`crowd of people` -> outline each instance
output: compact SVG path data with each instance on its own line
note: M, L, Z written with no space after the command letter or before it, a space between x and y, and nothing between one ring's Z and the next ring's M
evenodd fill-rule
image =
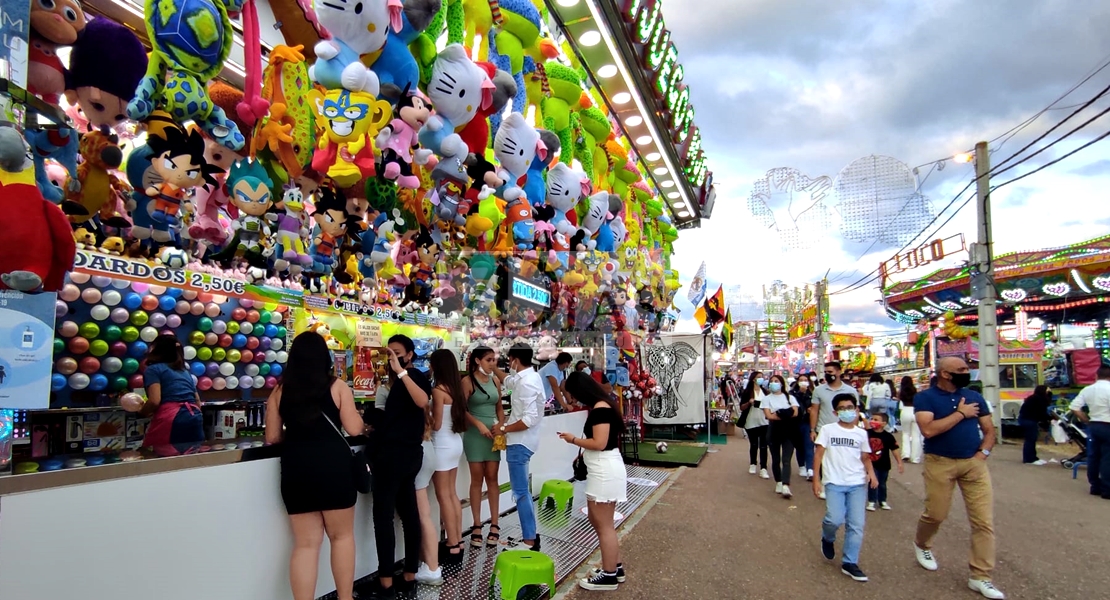
M988 402L971 388L970 368L962 359L949 357L939 360L931 386L919 392L910 377L903 377L898 386L876 374L858 390L837 361L825 362L822 381L813 372L789 378L752 371L733 403L750 444L749 474L775 479L775 492L785 498L793 497L790 487L792 466L796 461L799 475L810 481L813 494L827 505L821 533L822 555L834 561L839 529L845 529L841 551L841 572L859 582L869 579L858 564L867 512L893 509L887 498L887 480L893 467L902 473L906 462L922 464L926 498L913 544L917 561L927 571L937 571L938 561L931 548L934 537L947 517L956 486L961 490L972 530L968 588L989 599L1005 598L990 580L995 563L992 490L987 462L996 440ZM768 449L771 456L771 476L767 471ZM895 433L901 430L901 444Z
M321 335L307 331L294 339L282 382L269 397L266 416L266 442L281 444L281 495L289 516L295 544L288 568L294 600L314 599L320 548L325 537L330 541L332 570L338 600L352 600L355 565L354 511L362 469L372 471L373 520L378 569L369 597L389 598L418 584L442 585L444 564L461 563L464 553L462 504L456 492L457 471L464 455L470 472L469 498L473 525L468 535L471 548L514 548L541 551L534 502L529 485L530 461L539 448L540 426L547 402L553 400L564 410L588 409L583 433L559 433L564 442L579 447L588 472L585 486L589 519L599 538L603 565L578 582L589 590L613 590L626 579L613 522L616 503L626 501L627 477L618 441L625 424L606 384L581 369L566 375L572 357L564 352L538 372L534 366L532 347L520 344L507 351L508 371L499 369L497 352L482 346L470 352L464 373L451 350L437 350L429 356L430 374L413 367L414 343L401 334L388 339L389 377L373 408L359 414L350 387L333 375L332 355ZM498 473L503 453L507 464L511 490L521 527L521 539L501 539ZM404 553L401 578L395 578L395 515L401 517ZM368 435L364 459L350 447L345 435ZM483 486L491 515L488 534L483 535L482 504ZM428 488L434 486L441 522L433 522ZM511 404L507 414L501 400L507 395Z

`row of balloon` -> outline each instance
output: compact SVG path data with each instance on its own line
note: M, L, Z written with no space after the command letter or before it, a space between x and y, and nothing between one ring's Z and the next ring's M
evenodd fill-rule
M182 340L186 367L194 377L199 391L268 389L276 385L287 359L286 306L158 285L72 272L59 292L56 307L55 363L51 386L56 395L54 406L69 406L71 391L86 391L110 394L143 387L144 362L151 344L159 335L168 334Z

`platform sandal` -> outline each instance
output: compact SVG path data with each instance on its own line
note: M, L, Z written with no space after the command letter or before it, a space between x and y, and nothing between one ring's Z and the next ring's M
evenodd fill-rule
M483 546L482 526L473 526L471 530L470 539L470 545L475 548L479 548Z
M497 547L500 541L500 532L501 528L495 524L491 524L490 528L490 532L487 537L486 542L487 547ZM495 527L497 531L493 531Z

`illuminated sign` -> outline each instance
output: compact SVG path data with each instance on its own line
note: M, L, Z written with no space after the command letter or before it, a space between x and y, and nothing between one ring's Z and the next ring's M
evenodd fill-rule
M889 276L907 271L938 261L967 249L963 234L957 234L944 239L938 239L907 252L899 254L880 264L879 272L884 288L886 280Z
M694 124L694 111L688 86L683 82L684 68L678 61L678 52L664 23L660 0L623 0L622 15L627 24L632 41L642 46L642 67L650 74L657 100L661 103L668 117L667 124L671 133L671 141L677 145L687 179L693 187L700 188L708 175L700 132Z
M549 291L537 285L514 276L511 280L510 293L510 297L516 300L544 308L549 308L551 300L551 295Z

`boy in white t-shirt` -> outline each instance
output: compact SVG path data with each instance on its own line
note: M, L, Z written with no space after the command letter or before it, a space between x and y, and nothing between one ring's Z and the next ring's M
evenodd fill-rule
M819 468L812 484L814 493L820 499L823 479L826 498L826 514L824 518L821 543L823 556L830 561L835 557L835 541L837 532L841 525L845 525L845 537L842 555L842 572L857 581L866 582L868 578L857 565L863 536L868 486L875 488L879 485L870 460L870 447L867 432L858 427L859 415L856 397L848 392L836 396L832 403L837 415L837 424L822 427L816 440L814 464Z

